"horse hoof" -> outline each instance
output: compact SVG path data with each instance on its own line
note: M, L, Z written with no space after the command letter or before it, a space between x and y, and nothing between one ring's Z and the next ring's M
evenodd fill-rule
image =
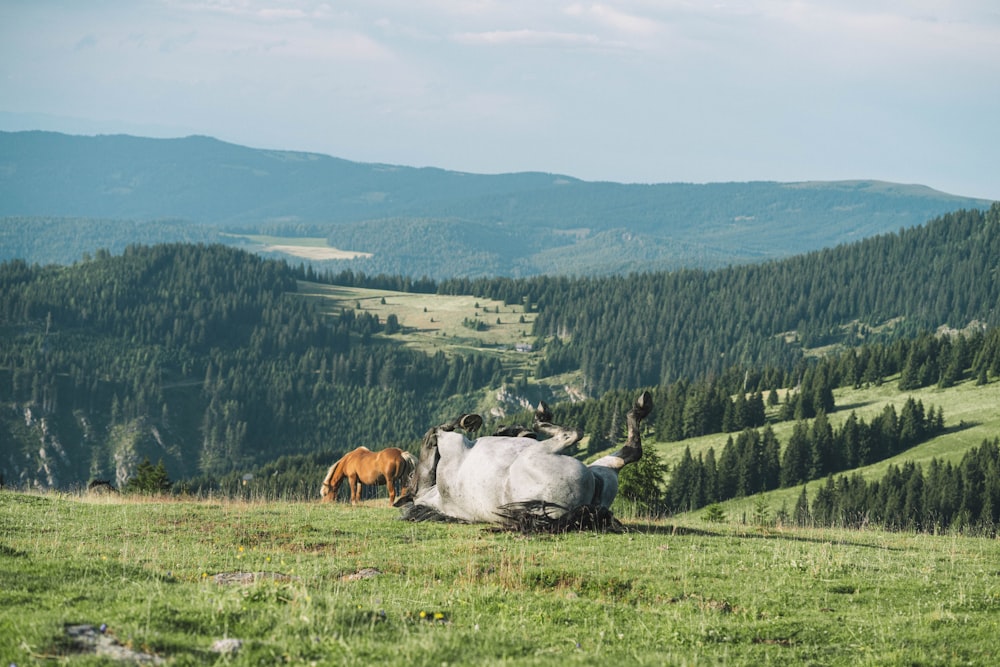
M548 405L544 401L540 401L535 412L535 423L551 423L553 419L553 415Z
M483 418L477 414L464 414L459 419L459 426L468 432L474 432L479 430L483 424Z
M400 508L405 505L413 503L413 496L408 494L398 498L391 504L393 507Z
M636 400L633 407L633 412L638 419L642 419L649 415L652 409L653 405L652 397L650 391L644 391Z

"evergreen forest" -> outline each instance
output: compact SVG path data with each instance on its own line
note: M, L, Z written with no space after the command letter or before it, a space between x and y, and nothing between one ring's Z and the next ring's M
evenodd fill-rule
M708 433L730 433L726 447L708 456L689 456L664 474L661 510L688 510L760 491L822 480L902 451L943 430L948 416L933 406L911 401L872 420L853 419L837 430L826 423L836 387L876 384L897 375L901 389L996 381L1000 373L1000 280L994 280L1000 255L1000 203L987 210L961 210L910 229L788 259L731 268L584 278L558 277L426 280L319 271L216 244L180 243L128 246L118 255L105 249L70 265L43 265L12 259L0 264L0 480L16 487L71 489L102 478L123 489L141 468L167 475L173 492L237 492L248 474L281 492L313 498L317 472L350 448L397 445L412 450L426 428L481 405L485 395L504 387L515 394L524 383L490 354L424 353L384 335L399 324L353 308L326 311L298 292L302 282L375 286L424 293L467 294L523 305L535 315L532 338L541 355L531 382L576 377L586 401L553 405L557 421L579 425L589 436L585 455L597 454L621 438L623 413L639 388L651 388L657 408L647 425L659 441L678 441ZM899 471L893 480L860 489L849 477L827 483L812 518L855 516L831 494L850 486L852 497L878 498L911 471ZM976 506L951 501L958 524L984 520L998 509L982 490ZM796 422L790 441L780 444L769 429L774 419ZM965 463L936 474L948 480L974 476ZM945 512L936 508L913 525L943 525ZM896 525L898 515L886 510L867 516ZM975 465L987 466L992 450L986 444ZM530 424L529 411L500 419Z

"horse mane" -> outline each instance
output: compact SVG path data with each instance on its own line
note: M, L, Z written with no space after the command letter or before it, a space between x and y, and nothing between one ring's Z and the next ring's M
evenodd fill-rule
M590 531L606 533L625 533L625 527L615 518L610 510L599 505L584 505L569 511L561 505L539 501L526 501L508 504L498 508L498 514L501 518L500 525L493 527L493 531L512 531L527 534L549 533L554 534L582 531ZM428 505L410 504L402 513L401 519L416 522L432 521L446 523L470 523L464 520L447 515ZM557 509L561 514L555 515Z
M338 468L344 461L347 457L349 453L346 454L333 464L329 468L327 473L322 482L320 492L321 498L325 498L329 495L335 494L337 489L332 487L331 481L335 475Z
M428 505L411 503L402 509L401 519L414 522L422 522L429 521L445 523L458 523L465 524L469 522L446 514Z
M537 533L561 533L577 531L587 531L621 533L625 530L623 525L617 520L609 509L596 504L582 506L569 510L561 505L539 501L525 501L504 505L498 508L497 513L502 520L497 530L516 531L524 534ZM554 514L552 510L558 510L558 514Z
M403 469L400 474L400 478L407 479L414 473L417 465L417 460L410 452L404 451L402 453L402 458L404 465Z

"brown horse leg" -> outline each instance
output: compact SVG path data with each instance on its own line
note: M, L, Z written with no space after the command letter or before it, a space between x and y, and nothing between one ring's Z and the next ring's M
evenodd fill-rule
M352 505L356 505L358 501L360 486L360 482L358 479L357 475L351 474L348 479L348 482L350 486L350 500Z

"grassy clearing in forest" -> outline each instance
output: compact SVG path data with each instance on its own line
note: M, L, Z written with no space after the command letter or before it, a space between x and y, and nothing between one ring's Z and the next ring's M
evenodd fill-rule
M254 252L263 252L267 253L276 252L298 258L314 260L353 259L359 257L372 257L371 253L360 251L344 250L329 246L325 238L321 237L279 237L263 235L222 234L222 236L231 238L242 239L248 244L247 249Z
M412 348L431 354L442 352L449 355L475 352L499 356L507 368L532 369L538 360L537 351L518 351L516 345L533 345L534 341L530 336L536 313L528 312L521 306L465 295L445 295L414 293L300 282L298 293L319 300L323 309L333 313L345 308L376 314L384 324L390 314L396 316L402 329L399 333L386 336ZM481 323L478 329L466 325L477 320Z
M231 664L275 663L367 665L390 662L417 665L466 664L824 664L990 664L1000 628L1000 539L804 529L758 529L726 524L627 521L628 533L536 536L491 532L478 525L407 524L381 501L357 507L311 503L97 499L0 491L0 659L21 665L52 658L75 664L99 662L99 657L77 652L65 633L66 624L107 625L107 640L164 658L172 665L193 665L218 660L211 644L226 637L244 642Z

